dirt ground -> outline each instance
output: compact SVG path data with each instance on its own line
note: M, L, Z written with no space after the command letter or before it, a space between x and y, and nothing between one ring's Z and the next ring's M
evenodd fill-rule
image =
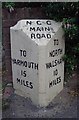
M79 77L79 74L75 73L72 77L67 84L64 85L64 89L57 95L47 107L43 108L39 108L33 105L30 99L26 99L23 97L16 95L13 91L11 94L8 98L9 106L7 106L5 110L4 108L2 114L3 118L78 118L79 116L78 116L79 96L79 92L77 88L78 87L78 83L77 81ZM11 92L12 88L11 87L7 87L7 89Z

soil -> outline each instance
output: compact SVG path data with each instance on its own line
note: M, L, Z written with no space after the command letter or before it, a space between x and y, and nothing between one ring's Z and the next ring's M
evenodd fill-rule
M79 75L76 71L76 73L74 73L72 77L69 81L70 82L65 83L64 88L52 101L47 107L43 108L39 108L33 105L33 104L30 99L22 97L18 95L17 95L13 92L12 91L13 88L10 85L8 89L8 90L7 89L6 87L5 91L6 93L6 90L10 92L7 93L10 93L11 90L11 93L9 97L8 96L9 102L9 107L8 105L6 109L3 109L3 118L79 118L78 110L79 102L78 103L79 99L79 89L76 88L79 88L79 85L77 79L78 81ZM5 94L4 95L5 97Z

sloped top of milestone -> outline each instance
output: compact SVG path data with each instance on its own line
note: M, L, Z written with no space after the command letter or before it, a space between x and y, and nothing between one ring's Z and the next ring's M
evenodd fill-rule
M34 41L39 45L46 45L53 36L58 30L61 25L61 23L60 22L56 22L52 20L48 20L38 19L27 19L23 20L18 21L18 23L14 26L9 29L19 30L23 31L32 41Z

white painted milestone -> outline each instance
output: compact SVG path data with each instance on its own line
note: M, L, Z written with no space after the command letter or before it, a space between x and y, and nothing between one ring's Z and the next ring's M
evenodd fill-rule
M11 46L11 53L12 67L13 85L16 93L22 96L31 98L31 99L35 105L42 106L47 106L58 93L63 89L64 73L64 63L62 59L62 57L64 54L65 49L65 45L63 37L64 34L62 28L62 24L58 22L56 22L52 20L46 20L36 19L38 20L32 19L24 19L26 20L21 20L14 26L10 28Z

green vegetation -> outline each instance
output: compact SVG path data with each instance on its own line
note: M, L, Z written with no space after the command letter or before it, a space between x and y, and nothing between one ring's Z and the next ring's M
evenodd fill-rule
M6 2L4 3L3 4L3 8L9 8L10 11L12 11L14 7L30 7L30 8L35 7L40 7L45 10L45 15L46 15L48 19L52 19L58 21L62 21L63 23L63 25L62 26L65 33L65 45L66 43L65 47L66 51L65 49L65 55L63 56L63 60L65 60L65 73L67 73L68 77L70 77L75 69L77 68L77 66L79 58L78 55L79 57L79 46L78 31L78 22L79 6L79 2L55 2L51 3L51 2L46 3L40 2L42 3L36 3L28 2L24 3L24 2L19 6L19 3L11 2Z
M65 49L65 56L64 54L63 59L65 62L65 73L67 74L68 78L72 75L73 71L77 68L78 61L79 59L78 55L79 57L79 46L78 31L78 19L79 5L79 1L78 3L66 2L67 3L63 2L61 3L48 3L46 7L44 8L46 12L47 17L54 20L58 21L62 21L63 23L63 25L62 26L65 33L65 45L66 43L65 47L66 51Z
M12 11L14 11L15 3L13 2L4 2L2 5L3 8L7 8L11 14Z

